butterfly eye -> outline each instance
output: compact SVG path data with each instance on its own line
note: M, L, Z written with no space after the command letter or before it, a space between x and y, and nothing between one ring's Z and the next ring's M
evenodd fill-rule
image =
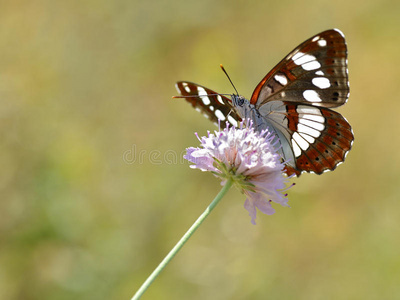
M244 104L244 98L242 97L237 97L236 96L235 101L238 106L243 106Z

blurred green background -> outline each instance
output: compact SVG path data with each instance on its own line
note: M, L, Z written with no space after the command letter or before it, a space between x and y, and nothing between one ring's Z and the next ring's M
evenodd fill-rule
M240 93L249 98L257 83L277 62L302 41L326 29L339 28L346 36L349 51L350 101L339 110L352 124L356 139L345 163L336 170L321 176L306 174L295 180L296 184L289 192L290 208L275 207L278 212L272 216L258 214L256 226L251 225L247 211L243 208L244 196L233 188L189 242L144 295L144 299L400 299L400 240L399 131L400 1L122 1L43 1L2 1L0 5L0 165L0 299L129 299L149 274L220 190L220 183L210 174L190 169L181 157L185 148L199 145L193 133L203 134L216 128L181 99L173 99L175 80L189 80L223 93L234 92L218 64L224 64Z

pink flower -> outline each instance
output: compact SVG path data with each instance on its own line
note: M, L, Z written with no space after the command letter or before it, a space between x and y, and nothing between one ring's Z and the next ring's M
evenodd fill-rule
M281 161L281 157L276 152L272 143L274 136L267 131L258 132L253 129L252 123L249 119L248 121L242 121L239 128L229 127L228 123L226 128L212 133L208 132L208 136L199 138L201 144L201 148L187 148L187 154L183 157L194 164L189 167L199 169L203 171L209 171L222 180L221 184L224 185L227 179L232 179L235 185L247 198L244 204L245 209L248 211L251 218L251 222L255 224L257 208L262 212L269 215L273 214L275 211L270 202L280 203L283 206L289 206L286 192L287 178L283 173L284 165Z

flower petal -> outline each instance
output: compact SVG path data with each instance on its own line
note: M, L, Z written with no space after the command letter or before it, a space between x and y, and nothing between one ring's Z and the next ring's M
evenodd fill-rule
M256 213L256 208L257 208L263 213L269 215L271 215L275 213L275 209L271 206L271 201L260 193L246 192L247 198L245 202L244 207L248 210L249 214L252 219L250 223L255 224Z
M187 148L187 154L182 157L195 164L190 166L192 168L197 168L203 171L211 171L218 172L220 171L213 166L214 160L214 159L207 150L198 148L196 148L190 147L192 148Z
M275 213L275 209L271 207L271 200L267 200L266 198L263 199L261 198L257 199L256 198L255 205L260 211L264 213L264 214L271 215Z
M254 225L256 225L255 221L256 217L256 209L254 203L248 199L247 198L244 204L244 208L249 212L249 216L251 217L251 223Z

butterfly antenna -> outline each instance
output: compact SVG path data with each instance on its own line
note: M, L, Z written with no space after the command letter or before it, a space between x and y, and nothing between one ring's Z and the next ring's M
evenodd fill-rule
M204 95L186 95L176 96L172 96L173 99L178 98L192 98L190 97L197 98L201 97L216 96L221 95L225 96L229 96L232 94L206 94Z
M232 81L224 68L222 64L220 64L220 66L222 70L225 74L233 87L236 92L237 95L239 95L239 94Z

